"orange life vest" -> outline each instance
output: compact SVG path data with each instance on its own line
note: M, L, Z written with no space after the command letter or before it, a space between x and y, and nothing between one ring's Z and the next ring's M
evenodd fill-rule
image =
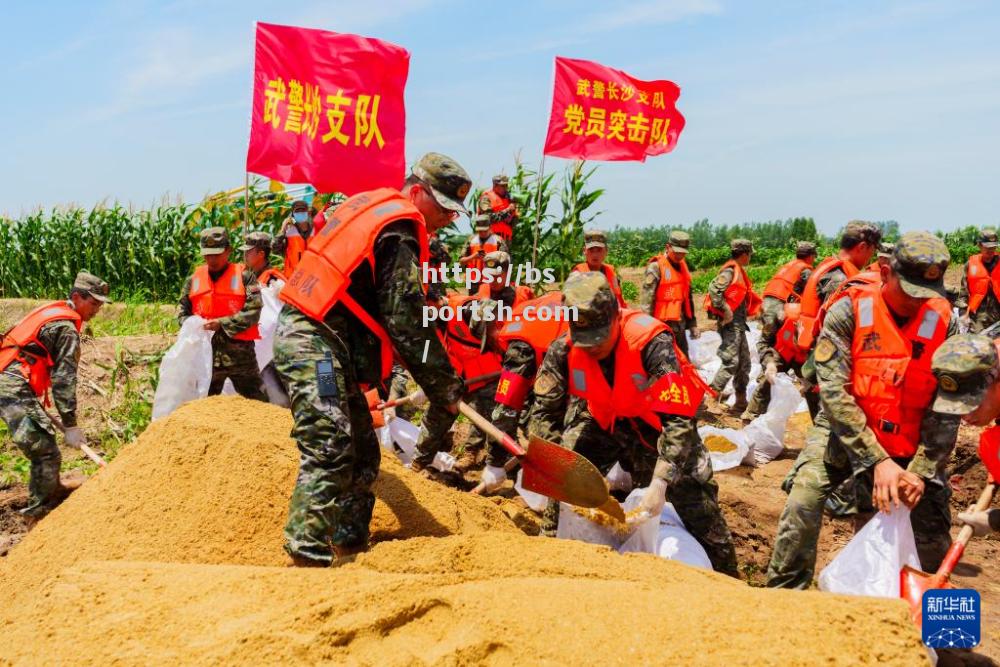
M823 304L820 300L818 290L819 280L830 271L839 268L844 272L848 279L858 274L858 269L848 260L837 257L828 257L819 264L810 276L801 295L801 307L795 320L787 317L783 326L794 327L796 334L795 344L807 354L812 347L820 327L819 314Z
M50 370L55 363L50 354L37 338L43 326L51 322L62 320L70 320L79 333L83 323L78 313L65 302L54 302L36 308L4 335L0 341L0 372L4 372L16 360L21 362L21 371L35 395L43 399L44 405L49 406L47 391L51 385ZM35 345L43 351L43 356L38 356L25 350L29 345Z
M505 210L511 203L510 199L502 197L492 189L484 191L483 196L488 198L492 212L497 212ZM512 239L513 229L510 223L512 216L506 220L493 222L491 228L492 232L500 236L508 242Z
M268 268L258 276L258 281L261 286L268 286L273 281L280 281L284 282L286 279L285 275L273 268Z
M513 318L503 325L498 333L498 345L505 354L513 341L521 341L531 346L535 354L536 371L551 343L569 329L569 320L561 317L558 309L562 302L562 292L554 291L537 298L522 302L513 308ZM495 398L498 403L520 410L535 378L527 377L503 369ZM526 309L529 316L525 315Z
M735 313L739 306L746 300L748 316L754 316L759 312L762 304L762 298L754 292L752 283L743 266L733 259L729 259L721 268L720 273L727 268L733 268L734 272L733 278L723 295L727 305ZM721 312L712 305L710 294L705 294L704 305L706 311L722 316Z
M307 240L300 235L296 234L291 236L286 236L286 246L284 262L284 272L285 276L291 276L297 267L307 247Z
M988 293L992 289L994 296L1000 300L1000 259L996 263L992 271L988 271L982 259L982 254L976 254L969 257L967 272L967 284L969 293L968 308L969 313L975 313Z
M466 270L473 269L477 269L481 271L484 267L484 259L474 256L481 250L486 254L499 250L499 243L497 238L492 234L484 240L479 237L478 234L473 234L468 241L470 252L474 257L466 265Z
M601 272L605 275L618 302L620 308L625 309L627 305L623 297L614 267L606 263L601 266ZM591 270L585 261L574 266L573 271L588 272Z
M450 295L448 300L454 316L447 324L443 333L439 330L439 336L457 373L465 380L501 371L501 355L490 350L481 351L481 339L473 335L467 321L458 319L459 309L468 302L479 299L475 296L459 295ZM496 380L475 382L466 386L468 391L475 391Z
M348 294L352 273L365 261L374 273L374 247L376 239L385 227L394 222L404 220L411 222L419 245L419 261L422 266L428 261L428 239L422 215L411 202L398 191L390 188L381 188L352 196L337 208L330 222L320 233L313 236L299 264L280 294L280 298L315 320L322 320L333 306L340 303L381 341L381 378L388 378L391 372L393 352L391 340L383 327Z
M588 408L602 430L613 430L615 420L623 418L639 418L657 430L662 428L658 413L663 413L691 417L695 414L708 387L674 343L675 353L680 366L680 373L668 373L651 384L642 363L642 350L656 335L669 330L667 325L640 311L625 309L618 320L620 332L615 352L614 386L609 386L596 359L583 350L571 345L568 357L571 395L586 399Z
M988 473L988 480L995 482L1000 480L1000 426L994 425L983 430L980 437L979 456ZM1000 345L996 342L998 349L1000 353Z
M933 401L937 385L931 366L932 355L946 339L951 315L950 304L943 298L929 298L917 313L901 328L897 326L891 312L881 296L882 283L871 274L863 274L839 294L852 300L855 326L851 352L852 370L850 392L866 415L866 423L890 457L912 457L918 449L922 419Z
M812 268L803 259L794 259L781 267L767 284L763 292L763 296L770 296L786 302L793 293L795 284L798 282L803 272Z
M242 264L230 263L216 282L212 282L207 265L203 264L197 267L192 278L189 296L194 314L209 320L231 316L239 312L244 306L246 299L246 288L243 283L242 276L244 268ZM237 340L250 341L260 339L258 325L256 324L232 337Z
M652 258L649 263L656 262L659 269L659 280L653 301L654 315L657 319L665 322L672 321L681 321L683 317L689 319L693 317L690 300L691 277L685 260L681 259L679 268L675 267L664 253Z

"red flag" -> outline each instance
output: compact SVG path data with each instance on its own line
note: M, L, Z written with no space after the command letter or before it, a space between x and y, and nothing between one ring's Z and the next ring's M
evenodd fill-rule
M322 192L342 192L348 195L379 187L400 187L405 177L405 122L404 89L408 73L409 53L401 47L375 39L321 30L257 23L251 130L246 170L286 183L309 183Z
M544 154L568 158L615 161L645 160L647 156L672 152L686 120L675 107L681 89L672 82L664 80L646 81L634 78L624 72L589 61L557 57L555 61L555 78L552 107L544 150Z

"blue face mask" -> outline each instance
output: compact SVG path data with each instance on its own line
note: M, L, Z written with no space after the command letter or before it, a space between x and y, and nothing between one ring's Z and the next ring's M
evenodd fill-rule
M308 219L308 212L297 211L292 214L293 220L297 223L305 223Z

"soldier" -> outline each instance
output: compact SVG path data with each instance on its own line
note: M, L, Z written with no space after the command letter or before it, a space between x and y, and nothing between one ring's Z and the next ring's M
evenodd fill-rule
M641 508L658 517L666 499L670 500L691 533L706 550L715 570L737 576L736 556L728 527L721 513L709 455L699 437L693 417L705 387L691 365L679 356L668 326L641 311L620 308L606 278L595 272L578 272L568 277L563 290L563 306L577 309L575 319L570 318L570 334L554 341L546 352L534 386L535 398L528 431L588 457L605 475L618 460L640 486L648 486ZM558 504L550 503L542 528L551 535L558 523Z
M989 426L1000 416L1000 338L990 338L1000 333L992 330L989 335L963 334L950 338L933 354L932 369L938 381L938 390L933 410L945 414L960 415L964 421L975 426ZM972 527L976 536L984 536L993 531L1000 532L1000 508L976 512L970 511L958 513L958 520ZM992 431L997 432L1000 427L994 425L982 434Z
M48 392L50 388L60 419L66 445L77 448L85 443L85 437L77 421L77 376L80 353L80 331L84 323L92 319L109 300L109 285L89 272L79 272L67 300L39 306L0 337L0 417L6 424L12 440L30 461L29 502L20 512L33 524L61 502L69 492L60 482L61 454L55 439L56 427L43 406L49 402Z
M283 222L277 236L273 242L273 250L276 254L284 256L284 272L285 276L291 276L300 261L309 240L313 234L313 222L310 216L309 205L303 200L298 200L292 203L291 213Z
M516 204L511 200L508 188L509 180L506 175L498 174L493 177L492 181L493 185L492 189L483 192L478 203L478 213L487 215L491 225L491 232L500 236L508 245L512 242L513 231L518 219L518 209Z
M992 229L983 229L979 237L980 253L971 256L963 268L961 288L956 305L962 313L964 322L971 333L977 333L1000 320L1000 263L997 251L998 239L997 232Z
M425 296L421 282L421 267L428 259L427 235L447 225L462 212L471 182L464 169L449 157L429 152L415 164L401 191L383 188L354 195L337 208L329 225L311 241L297 269L280 295L286 304L280 313L275 345L275 365L289 391L295 424L292 433L300 452L299 471L285 529L286 549L297 566L328 566L335 556L343 557L366 549L375 497L371 489L379 471L380 451L361 384L383 384L392 370L394 350L431 402L421 423L421 441L441 437L453 424L463 389L436 334L421 327Z
M279 271L270 266L270 256L272 245L272 236L266 232L259 231L247 233L244 243L241 247L247 268L253 272L261 286L268 286L274 283L285 281L285 276Z
M817 255L815 244L807 241L797 242L795 259L785 264L765 286L761 311L761 333L757 348L762 371L757 380L757 387L747 408L741 416L743 421L751 421L768 409L771 397L771 386L778 372L790 370L800 371L804 357L793 352L787 358L782 354L788 347L776 345L777 339L776 335L784 319L785 303L798 299L812 271ZM813 417L818 409L818 395L811 393L806 396Z
M871 263L866 269L866 271L880 273L880 266L889 264L894 250L895 244L888 242L880 242L877 254L876 261Z
M512 308L533 296L530 289L524 286L507 286L504 282L511 259L505 251L492 251L484 257L484 264L487 274L478 294L469 296L453 295L448 306L457 314L447 324L442 338L453 366L466 384L467 402L482 415L491 415L495 407L494 396L497 390L498 378L470 381L485 375L501 372L501 356L497 349L484 348L482 339L487 310L494 317L498 317L497 304ZM455 464L455 469L463 473L481 463L487 443L486 434L474 427ZM427 476L433 475L428 468L437 452L446 447L447 437L434 441L428 439L419 443L411 467L418 471L426 471Z
M227 231L221 227L213 227L200 232L201 255L206 259L185 282L181 292L178 321L182 323L194 314L208 319L203 328L212 332L213 372L208 395L220 395L227 377L237 392L244 397L266 402L267 400L255 353L254 341L259 339L258 324L262 307L259 284L255 273L242 265L229 262L232 249Z
M473 278L478 274L479 280L473 280L469 285L469 294L476 294L482 281L482 273L486 254L499 250L506 252L507 247L504 241L497 235L491 232L489 217L483 214L475 215L473 221L476 233L470 236L459 262L467 271L474 271Z
M584 231L584 253L585 261L574 266L571 272L599 272L603 274L611 287L620 308L625 308L627 305L623 297L620 280L613 266L605 262L608 252L606 233L602 230L596 229Z
M442 267L446 268L451 261L449 248L439 237L437 233L429 235L429 257L428 266L437 270L432 275L432 280L426 284L428 303L432 305L442 305L447 296L447 282L444 275L440 271Z
M690 236L682 230L671 231L664 252L650 259L644 276L641 299L642 310L669 325L678 346L684 354L688 356L688 343L685 331L690 331L691 337L696 340L700 335L693 304L690 275L685 258L690 246Z
M911 519L923 570L935 571L950 543L949 485L944 472L956 439L959 419L932 410L937 383L931 371L931 359L944 340L958 331L944 294L943 277L951 257L941 239L922 231L904 234L896 245L890 267L882 267L881 280L865 273L845 283L831 301L815 349L815 367L819 378L822 409L809 432L781 519L768 573L768 586L805 589L811 585L824 503L834 487L854 474L860 488L871 489L872 503L886 514L903 503L912 508Z
M717 356L723 361L710 386L717 393L721 393L732 378L736 400L732 409L735 414L741 414L748 406L746 393L751 362L746 333L749 329L747 320L757 315L762 301L755 292L745 268L749 264L753 251L752 242L744 239L735 239L730 242L731 259L725 263L710 285L704 304L710 318L718 321L721 341ZM718 408L719 404L713 399L709 399L708 404Z

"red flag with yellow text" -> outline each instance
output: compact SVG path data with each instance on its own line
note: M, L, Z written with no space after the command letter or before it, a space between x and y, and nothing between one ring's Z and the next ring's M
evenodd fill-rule
M408 73L409 53L401 47L377 39L313 29L257 23L251 128L246 170L285 183L309 183L322 192L341 192L348 195L379 187L400 187L405 177L405 122L404 89Z
M589 61L557 57L555 61L555 76L552 107L544 150L544 154L567 158L614 161L644 161L647 157L673 151L686 120L675 107L681 89L672 82L664 80L646 81L634 78L624 72Z

